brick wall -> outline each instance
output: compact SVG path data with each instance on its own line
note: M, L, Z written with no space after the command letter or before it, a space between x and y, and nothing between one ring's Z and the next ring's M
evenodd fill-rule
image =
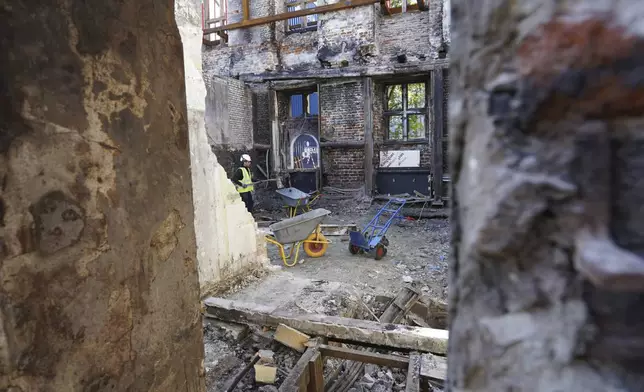
M364 140L364 109L363 86L362 81L350 81L348 82L329 82L320 85L321 127L321 136L330 141L351 141Z
M364 141L364 110L363 87L362 81L351 81L320 84L320 100L321 112L320 131L321 137L328 141L340 142L345 141ZM323 148L323 177L328 185L350 187L358 187L364 185L364 149L332 148Z
M323 181L324 185L334 186L341 188L358 188L364 186L364 153L363 149L330 148L323 148L322 160L324 169L323 174Z
M286 34L286 22L276 22L261 26L229 31L229 44L203 49L204 72L233 76L259 74L274 71L294 71L349 67L366 69L377 66L408 67L418 64L430 63L436 59L440 44L443 40L443 9L432 0L429 11L411 11L407 13L384 16L379 4L354 8L319 15L317 30L302 33ZM251 0L251 17L267 15L284 10L284 0ZM234 7L229 8L230 22L240 19L241 0L229 0ZM407 54L407 63L400 64L397 56L403 53ZM332 0L324 4L332 4L338 0Z
M227 146L233 149L253 149L253 104L252 91L242 82L233 78L214 77L206 86L207 92L205 122L210 144Z
M383 58L393 62L398 62L398 55L406 55L406 63L422 62L436 57L437 50L432 45L430 39L430 31L429 27L430 19L430 13L426 11L422 12L412 12L378 17L378 43L380 54Z

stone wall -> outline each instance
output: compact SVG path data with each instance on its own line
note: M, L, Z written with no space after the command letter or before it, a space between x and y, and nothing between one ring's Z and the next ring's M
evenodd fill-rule
M644 384L644 313L644 213L643 204L644 140L644 85L634 82L634 74L641 80L644 12L641 1L629 0L619 2L584 0L569 2L538 0L515 2L452 0L453 34L450 111L452 167L452 258L450 265L450 320L447 391L641 391Z
M224 288L250 271L261 267L266 260L266 251L263 239L257 240L257 228L253 218L246 210L244 205L211 148L205 125L206 99L206 87L200 72L201 60L201 37L200 20L194 17L199 9L189 0L177 0L175 4L175 14L183 42L186 77L186 85L193 196L195 215L194 225L196 233L197 255L201 296ZM240 133L230 133L235 138L227 141L234 145L243 145L252 144L252 125L250 121L252 110L248 105L250 94L241 82L234 80L225 80L219 83L224 86L225 102L217 102L227 115L225 119L225 126L239 129ZM228 133L222 130L214 137L227 137ZM218 119L224 117L215 111L213 115Z
M34 8L32 2L15 0L1 12L0 67L0 176L3 185L0 196L0 390L13 392L42 391L204 391L202 332L190 165L190 155L181 42L173 16L172 2L148 0L133 2L104 1L90 4L84 1L44 2Z

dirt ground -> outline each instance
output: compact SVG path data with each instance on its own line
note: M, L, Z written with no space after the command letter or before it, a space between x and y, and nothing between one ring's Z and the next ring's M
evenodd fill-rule
M434 298L445 299L447 295L447 266L449 251L449 222L445 219L425 219L421 220L400 220L391 226L387 234L389 241L388 254L379 261L368 255L350 255L347 238L333 236L329 238L332 242L324 256L319 258L305 258L303 262L292 267L284 267L275 246L268 244L268 254L272 265L268 272L249 277L222 297L265 305L276 305L281 309L299 313L316 313L370 319L372 312L378 313L378 304L373 301L378 296L395 296L403 284L412 284L424 293ZM278 385L297 361L298 354L282 347L268 337L263 337L261 332L238 335L239 331L232 331L208 320L204 326L206 358L206 375L209 392L221 391L226 381L247 363L256 350L265 348L275 350L278 362ZM376 213L381 206L368 203L357 204L352 200L336 200L318 205L333 212L324 223L335 224L356 224L362 228ZM352 392L365 390L382 392L404 390L404 374L389 369L369 367L364 380L359 381ZM273 386L255 386L251 376L247 376L236 391L274 391ZM279 219L285 216L284 212L272 212L260 211L257 215Z

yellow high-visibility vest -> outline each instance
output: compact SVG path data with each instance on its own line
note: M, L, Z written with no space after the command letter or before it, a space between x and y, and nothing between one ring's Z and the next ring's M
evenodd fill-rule
M252 184L251 174L250 169L243 167L241 167L243 177L242 178L241 183L247 186L242 187L238 186L237 185L237 189L239 193L243 193L250 192L254 190L254 186Z

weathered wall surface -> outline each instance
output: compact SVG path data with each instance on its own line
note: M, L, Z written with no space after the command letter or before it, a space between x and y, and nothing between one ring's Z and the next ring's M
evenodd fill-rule
M175 15L183 43L186 75L186 88L194 205L195 215L194 225L196 233L197 255L201 296L225 287L250 271L261 267L266 260L264 241L257 241L257 228L252 215L247 212L243 203L211 148L205 125L206 99L206 87L200 72L201 62L201 50L200 5L191 0L177 0L175 4ZM249 139L252 145L252 126L249 122L251 110L245 100L249 95L243 85L235 80L232 89L225 85L224 96L225 101L214 102L225 109L225 118L221 112L211 112L215 121L225 120L225 127L231 126L241 131L234 134L237 142ZM229 115L228 107L233 111L247 112L245 116ZM214 137L219 137L226 132L221 131Z
M443 13L443 2L431 2L428 11L397 14L390 16L384 15L379 5L367 6L319 15L317 30L286 34L286 22L282 21L261 26L262 34L256 33L255 28L231 30L228 44L221 46L205 47L203 59L206 75L234 76L271 73L277 71L307 71L331 68L337 69L340 77L343 68L368 70L373 67L391 67L391 71L414 72L414 66L430 64L437 58L441 45L445 38L444 27L449 25L449 17ZM251 14L266 15L285 10L280 0L260 0L251 3ZM241 0L234 0L229 3L230 23L241 20ZM404 54L408 57L402 64L398 56Z
M253 103L252 92L241 81L231 78L212 76L207 87L209 91L206 100L206 116L205 121L207 134L211 144L228 146L235 149L252 149L253 143Z
M42 3L36 9L31 2L14 1L0 12L0 108L0 176L2 180L0 222L0 391L204 391L202 367L203 353L192 199L188 135L181 42L173 17L172 2L149 1L129 2L74 2Z
M641 391L644 384L644 314L640 311L644 305L644 214L642 207L644 159L642 68L644 64L641 49L644 45L644 8L640 1L540 0L518 2L452 0L452 13L451 126L453 194L453 258L450 281L450 306L449 391Z
M362 80L328 82L320 85L320 136L329 141L340 142L349 142L364 141L364 113L363 84ZM349 187L359 186L364 183L364 152L362 148L356 149L340 148L325 148L323 151L324 175L329 185Z

